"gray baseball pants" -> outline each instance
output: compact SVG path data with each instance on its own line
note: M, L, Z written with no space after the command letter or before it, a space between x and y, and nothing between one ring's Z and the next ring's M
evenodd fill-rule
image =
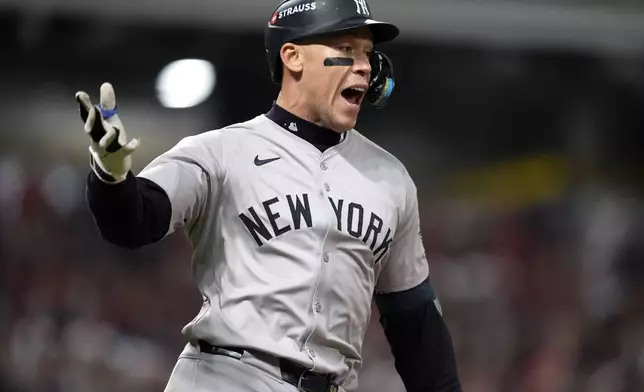
M187 344L180 356L173 370L164 392L298 392L298 388L282 380L279 362L275 357L254 353L245 352L241 359L237 359L226 356L203 353L195 346Z

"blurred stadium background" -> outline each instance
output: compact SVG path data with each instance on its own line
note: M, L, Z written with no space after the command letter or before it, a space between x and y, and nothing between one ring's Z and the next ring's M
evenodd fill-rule
M369 0L375 16L397 23L403 29L400 39L383 47L394 61L398 85L392 103L381 112L365 106L357 128L405 162L419 187L424 239L432 273L453 337L465 392L644 392L644 171L644 2L640 0ZM190 251L184 235L174 235L158 245L135 251L120 250L101 241L84 201L84 183L87 173L87 145L73 96L78 89L96 96L103 80L114 83L123 119L131 134L142 138L142 147L134 157L136 171L185 136L245 120L268 110L279 89L271 84L263 50L263 28L278 0L113 0L109 2L66 0L0 0L0 369L1 392L161 391L183 343L180 328L195 315L201 302L190 276ZM403 392L375 312L365 345L360 391ZM201 59L212 65L166 73L168 64L181 59Z

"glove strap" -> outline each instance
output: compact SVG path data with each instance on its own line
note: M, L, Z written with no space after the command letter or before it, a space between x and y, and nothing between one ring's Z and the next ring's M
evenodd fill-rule
M104 170L90 152L90 167L99 179L104 182L110 184L116 184L121 182L124 180L118 180L113 176Z
M100 111L102 116L104 119L108 119L118 113L118 105L115 106L114 109L108 109L104 108L101 104L96 105Z

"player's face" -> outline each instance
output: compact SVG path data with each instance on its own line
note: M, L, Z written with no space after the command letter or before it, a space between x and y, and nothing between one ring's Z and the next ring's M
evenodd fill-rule
M370 30L366 27L349 32L328 36L306 47L306 59L301 81L309 102L316 115L320 120L321 125L339 132L344 132L355 127L361 104L368 88L371 69L369 60L370 54L373 49L373 42ZM325 66L324 61L328 58L348 58L354 59L353 65L343 65Z

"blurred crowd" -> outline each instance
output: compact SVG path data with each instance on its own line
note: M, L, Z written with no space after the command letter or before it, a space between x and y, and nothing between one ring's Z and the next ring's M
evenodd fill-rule
M585 181L538 202L505 206L450 194L421 196L422 230L432 276L453 338L465 391L480 392L512 391L533 392L634 392L644 390L644 271L644 244L641 227L643 206L638 195ZM46 179L17 177L16 162L0 164L0 261L0 392L162 391L184 341L179 331L196 313L201 302L190 275L190 250L186 237L178 232L156 245L133 251L119 249L101 240L84 200L85 168L67 168L67 181L51 187ZM395 370L375 312L365 346L360 391L403 392L403 388ZM428 185L418 178L419 190Z
M80 204L64 210L55 207L38 186L26 183L23 192L12 200L4 200L0 230L0 344L2 348L0 362L0 391L97 391L108 390L133 391L162 390L178 348L183 343L179 333L182 323L192 318L199 304L199 298L191 284L189 272L189 256L183 242L171 237L161 245L138 251L123 251L106 243L98 236L89 211ZM77 201L83 203L81 193Z

